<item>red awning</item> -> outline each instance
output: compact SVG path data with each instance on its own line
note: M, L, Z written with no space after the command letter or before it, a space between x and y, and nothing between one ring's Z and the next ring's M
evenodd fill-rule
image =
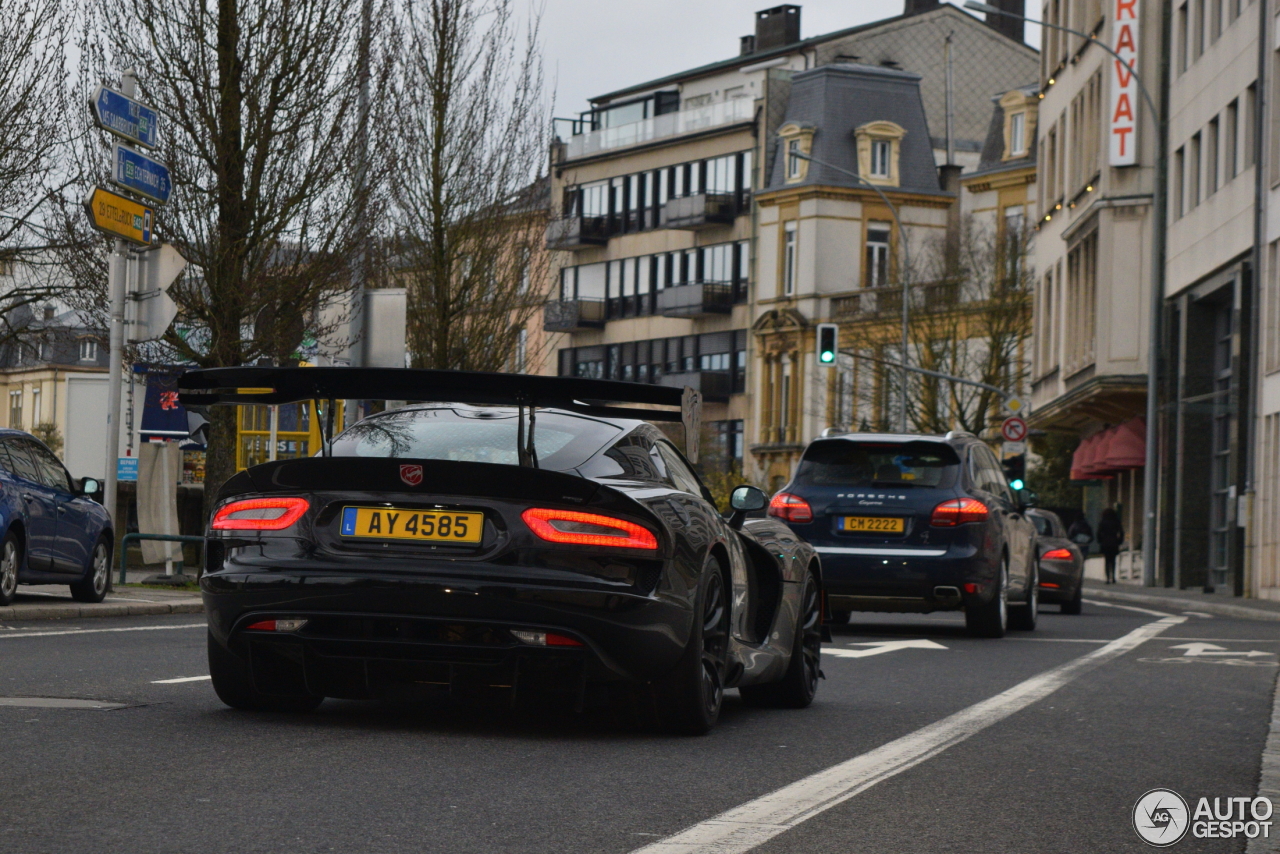
M1115 435L1116 427L1110 427L1097 434L1097 439L1092 451L1091 459L1087 465L1083 467L1086 474L1095 478L1109 475L1111 471L1106 462L1110 447Z
M1114 429L1112 438L1107 448L1104 462L1106 469L1114 471L1128 470L1145 466L1146 426L1143 418L1135 418Z
M1074 480L1093 479L1093 475L1086 468L1091 464L1094 457L1094 451L1101 434L1095 434L1082 440L1073 455L1070 477Z

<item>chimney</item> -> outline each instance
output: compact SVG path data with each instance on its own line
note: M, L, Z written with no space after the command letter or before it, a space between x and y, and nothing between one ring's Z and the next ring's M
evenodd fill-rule
M940 4L939 0L905 0L903 16L911 16L920 14L938 8Z
M988 14L985 22L994 30L1019 43L1023 43L1025 34L1025 22L1023 18L1015 18L1004 15ZM1024 0L993 0L992 5L1004 11L1020 15L1025 15L1026 6Z
M745 35L740 38L740 56L746 56L755 53L755 35Z
M754 50L758 53L794 43L800 41L800 6L788 4L757 12L756 17L756 30L754 38Z

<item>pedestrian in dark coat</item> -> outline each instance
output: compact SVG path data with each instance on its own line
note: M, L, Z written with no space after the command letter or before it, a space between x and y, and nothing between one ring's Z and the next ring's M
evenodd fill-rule
M1106 575L1106 583L1116 583L1116 560L1120 547L1125 538L1125 533L1116 510L1112 508L1106 508L1102 513L1097 530L1097 538L1100 549L1103 555Z

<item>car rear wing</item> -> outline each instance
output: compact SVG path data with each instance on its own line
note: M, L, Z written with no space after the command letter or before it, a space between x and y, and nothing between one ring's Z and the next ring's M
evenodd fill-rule
M555 408L596 416L682 423L685 429L686 454L692 462L697 462L701 414L701 393L693 389L606 380L515 374L423 369L327 367L290 368L274 367L239 367L189 370L178 378L179 400L187 408L229 404L273 405L312 400L394 400L510 406L520 409L519 445L522 464L537 465L532 447L536 408ZM328 409L328 438L332 437L332 405ZM525 441L524 410L529 409L528 437Z

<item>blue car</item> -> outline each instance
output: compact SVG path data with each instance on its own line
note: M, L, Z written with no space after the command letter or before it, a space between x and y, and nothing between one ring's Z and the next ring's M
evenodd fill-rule
M0 531L4 531L0 546L0 606L11 604L18 584L68 584L76 601L100 603L106 595L114 540L110 518L104 507L92 499L101 493L101 484L94 478L73 479L56 455L34 436L19 430L0 428Z

